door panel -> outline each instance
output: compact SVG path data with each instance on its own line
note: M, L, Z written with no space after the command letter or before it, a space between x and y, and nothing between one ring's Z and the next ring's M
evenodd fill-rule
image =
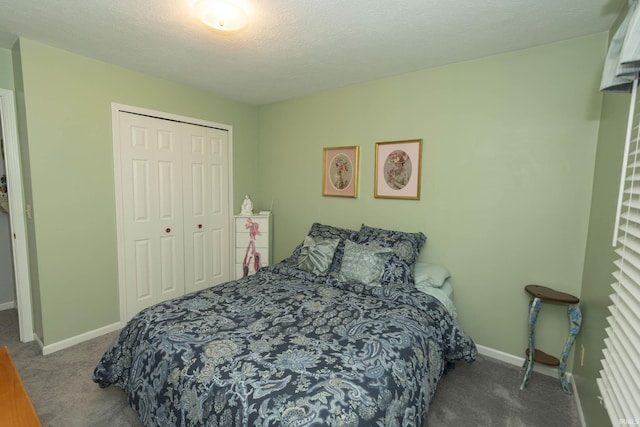
M210 230L212 245L213 243L213 253L223 253L228 252L229 248L228 243L225 239L225 234L221 228L215 229ZM212 256L212 273L214 278L220 278L231 275L231 273L228 269L228 259L221 256ZM232 278L231 276L228 280Z
M139 160L133 159L131 163L132 171L131 186L133 206L133 221L136 223L147 222L150 220L149 211L149 193L150 191L149 186L150 162L146 160Z
M133 285L135 292L136 301L148 300L148 299L152 298L152 291L150 283L152 275L150 267L151 263L151 243L149 239L134 241L135 247L135 265L134 267L135 281Z
M210 183L209 187L210 195L209 214L211 218L211 226L209 230L209 235L213 247L210 259L211 273L215 285L231 280L233 276L230 267L231 260L230 245L230 221L232 213L231 208L228 203L229 197L229 149L228 132L216 129L208 129L208 141L211 152L209 164L210 176Z
M229 196L229 170L228 131L193 125L185 125L185 140L190 142L184 145L183 158L183 169L189 172L190 180L184 182L185 261L185 284L187 293L230 280L229 255L229 234L230 211L227 201Z
M181 128L177 123L119 112L121 160L124 230L124 263L126 287L126 310L128 319L142 309L158 302L184 294L183 227L183 213L180 198L182 189L181 166Z
M161 247L161 291L163 295L162 300L164 300L165 295L183 291L182 278L177 277L176 271L182 271L181 265L177 265L182 259L182 254L176 252L176 248L177 244L175 235L168 237L161 237L160 241Z

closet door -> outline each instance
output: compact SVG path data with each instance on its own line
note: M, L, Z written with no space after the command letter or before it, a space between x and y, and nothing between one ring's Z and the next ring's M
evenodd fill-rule
M185 244L185 282L186 292L195 291L230 280L229 230L230 226L229 189L229 150L228 131L195 125L183 124L184 134L183 157L183 189Z
M141 309L162 301L184 294L184 246L182 192L182 164L181 123L173 122L119 111L120 161L124 236L124 272L126 292L126 312L128 320Z

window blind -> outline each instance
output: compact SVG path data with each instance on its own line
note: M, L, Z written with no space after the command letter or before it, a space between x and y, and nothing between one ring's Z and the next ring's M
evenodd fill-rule
M607 335L598 385L606 408L613 425L640 425L640 103L637 96L638 80L633 80L629 117L614 234L615 251L618 256L615 262L617 269L614 273L613 293L610 297L612 302L609 308Z

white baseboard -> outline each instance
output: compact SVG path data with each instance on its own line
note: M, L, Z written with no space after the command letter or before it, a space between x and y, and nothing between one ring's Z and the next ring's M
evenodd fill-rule
M41 350L41 352L44 346L44 345L40 337L34 332L33 335L33 340L37 343Z
M0 304L0 311L2 311L16 308L16 304L15 301L9 301L11 302L1 303Z
M525 357L517 356L504 352L480 345L476 345L479 354L489 357L517 366L524 367ZM582 426L586 427L584 415L576 386L571 373L567 372L567 378L570 382L573 394L577 407L580 420ZM539 364L534 364L533 371L549 376L555 377L559 379L559 372L557 368Z
M122 328L122 324L118 322L110 325L69 338L49 345L43 346L41 341L38 338L38 342L42 348L42 354L45 355L50 354L55 352L98 337L108 333L116 331Z
M578 413L580 421L582 427L586 427L586 421L579 396L575 381L571 381L572 389L574 398L576 402Z
M517 356L504 352L480 345L476 345L479 354L487 356L510 364L522 367L525 361L524 357ZM559 378L559 372L557 368L539 364L534 364L534 371L545 375ZM571 373L567 372L567 377L571 380Z

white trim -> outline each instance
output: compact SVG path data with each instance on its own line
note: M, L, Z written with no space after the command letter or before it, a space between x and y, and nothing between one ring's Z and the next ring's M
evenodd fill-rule
M126 318L126 305L125 272L123 266L125 265L124 252L125 252L123 230L124 219L122 216L122 210L123 196L121 190L122 186L117 184L120 180L121 175L119 161L120 157L119 130L120 126L118 116L118 112L122 107L118 104L112 103L112 125L114 174L115 200L116 228L116 237L118 265L118 279L119 301L119 319L122 324Z
M525 361L524 357L517 356L504 352L480 345L476 345L479 354L487 356L510 364L522 367ZM559 378L559 372L557 368L539 364L534 364L534 371L545 375ZM571 372L566 374L570 381L572 378Z
M231 254L235 252L233 233L234 228L233 219L233 131L232 126L169 113L116 103L112 103L112 124L114 163L114 184L121 180L120 155L119 149L120 143L119 139L120 129L118 114L121 111L150 116L162 119L182 122L225 130L228 132L229 154L229 189L228 193L229 213L228 223L229 235L229 253ZM118 271L120 316L121 327L127 322L125 275L124 267L125 263L124 254L124 219L122 215L123 198L121 185L115 185L116 224L117 228ZM229 267L230 277L234 276L234 256L229 256Z
M12 244L16 293L16 302L18 311L20 338L23 343L34 340L33 327L30 276L28 257L26 224L22 172L17 126L15 101L13 92L5 89L0 89L0 113L2 117L2 132L4 136L5 146L7 180L10 184L8 195L9 203L10 225L13 238Z
M578 390L576 385L575 380L571 381L573 394L576 404L580 421L582 427L586 427L587 426L586 421L579 396Z
M63 340L49 345L43 346L40 340L38 340L42 349L42 355L50 354L73 346L109 333L120 330L122 326L120 322L117 322L112 324Z
M42 351L44 344L38 335L34 332L33 337L35 342L37 343L41 350Z
M0 304L0 311L2 311L16 308L16 304L15 301L9 301L11 302L1 303Z

